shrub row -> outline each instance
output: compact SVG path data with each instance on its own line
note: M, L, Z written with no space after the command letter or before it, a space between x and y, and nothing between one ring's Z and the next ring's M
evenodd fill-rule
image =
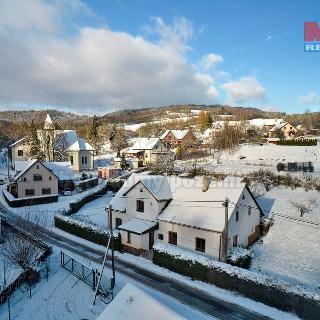
M261 302L276 308L295 313L302 318L314 320L319 319L320 309L320 297L314 291L298 288L279 281L269 279L259 274L235 267L192 253L180 253L178 248L171 249L167 250L163 245L155 244L153 254L153 262L160 266L198 280L204 281L225 289L236 291L247 297Z
M60 214L55 214L54 221L55 227L74 235L87 240L95 243L101 245L107 246L109 239L110 234L108 230L104 229L91 225L86 224L82 222ZM120 234L116 233L114 236L114 250L120 250L121 245Z
M301 179L297 177L293 177L292 175L288 174L284 175L278 174L273 173L272 171L263 169L258 169L260 170L255 171L251 174L247 175L243 180L249 184L255 182L262 183L265 187L268 192L273 186L282 186L289 187L293 189L300 187L305 188L305 190L310 190L314 189L320 192L320 180L312 178L310 175L305 174L305 176Z
M316 146L317 144L317 139L296 139L288 140L282 139L277 142L278 145L291 146Z
M77 184L77 188L78 188L82 191L84 191L95 187L98 186L98 178L93 178L89 179L82 181L78 183Z

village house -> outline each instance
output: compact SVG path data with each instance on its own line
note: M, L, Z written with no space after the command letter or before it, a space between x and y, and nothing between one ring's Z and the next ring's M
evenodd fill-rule
M160 136L160 140L166 145L170 147L176 147L180 145L185 146L190 146L194 144L197 140L196 136L194 134L191 130L187 129L185 130L167 130Z
M159 138L136 138L133 145L125 149L120 152L125 158L127 162L131 168L136 168L155 163L160 160L168 159L168 150L165 145L161 142ZM121 158L115 158L115 164L116 168L121 168Z
M152 248L155 243L167 243L179 246L187 250L196 250L216 259L221 259L223 248L222 242L223 234L227 229L228 239L228 248L239 245L248 246L256 240L259 234L259 226L262 212L254 197L246 184L236 180L228 180L219 182L196 178L192 179L173 176L154 176L143 174L133 174L125 183L110 203L113 216L113 225L120 230L123 249L136 254L147 254ZM223 204L227 197L229 201L228 223L225 229L225 208Z
M25 138L23 138L10 145L10 154L11 162L13 165L15 161L24 161L30 159L30 146Z
M43 129L37 130L37 135L39 142L40 149L44 155L46 161L71 161L72 169L76 171L90 170L94 167L93 156L94 151L92 146L83 139L78 136L75 130L57 130L49 115L47 115L45 121ZM24 137L10 146L11 154L11 164L13 168L16 160L28 160L32 157L30 151L30 145Z
M295 138L296 135L298 131L298 129L296 128L288 122L284 122L280 124L275 126L269 130L269 138L292 139Z
M10 195L9 200L13 198L22 200L23 199L41 199L39 202L44 203L55 201L57 201L58 193L58 184L59 178L41 162L35 159L28 161L28 162L24 169L17 174L14 178L13 181L9 181L7 188L7 190L3 190L5 197L8 198L8 194L6 194L7 191Z
M113 179L117 177L121 176L122 170L118 168L112 167L98 167L98 178L106 180L109 179Z

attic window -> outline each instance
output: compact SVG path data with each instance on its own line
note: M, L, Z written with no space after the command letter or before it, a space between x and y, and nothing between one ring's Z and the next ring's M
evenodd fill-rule
M251 205L248 209L248 215L251 215Z
M26 182L26 178L24 176L23 181Z
M141 187L140 192L143 192L143 189Z
M245 195L243 193L242 197L243 201L245 199Z
M236 214L236 221L239 221L239 211L237 209Z
M39 169L39 165L38 166L37 164L36 169Z
M52 180L52 178L53 177L49 176L49 180Z

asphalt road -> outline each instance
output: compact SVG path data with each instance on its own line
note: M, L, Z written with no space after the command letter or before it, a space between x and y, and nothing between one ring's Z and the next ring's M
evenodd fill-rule
M271 319L235 304L230 303L214 297L195 288L184 284L172 278L166 277L137 266L121 259L115 257L115 265L116 273L119 272L149 287L159 291L173 298L190 307L198 310L204 313L219 319L233 320L246 319L246 320ZM39 235L45 241L53 245L98 263L102 263L104 252L93 248L66 237L60 235L50 230L44 229ZM8 222L12 224L16 224L17 218L22 219L11 212L0 203L0 210ZM110 267L110 262L107 262L105 266ZM28 223L25 223L25 228L28 228ZM32 224L30 224L32 230Z

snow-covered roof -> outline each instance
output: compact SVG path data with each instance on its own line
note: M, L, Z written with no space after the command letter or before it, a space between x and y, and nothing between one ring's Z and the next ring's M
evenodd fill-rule
M159 142L159 138L136 138L133 146L128 149L129 150L149 150L153 149L155 145Z
M258 118L254 119L249 120L249 124L253 126L261 127L266 126L273 126L278 125L284 122L284 120L282 119L275 118L271 119Z
M9 146L12 147L20 143L25 140L25 138L21 138L23 139L20 139Z
M14 177L15 181L16 181L30 168L38 161L37 159L33 159L28 161L27 162L24 168Z
M14 162L14 166L16 173L18 173L25 169L25 167L29 164L29 160L17 160Z
M163 211L158 215L158 220L165 221L208 230L222 232L224 228L225 216L225 209L222 204L227 197L231 203L237 203L246 185L238 179L229 179L222 181L212 181L209 186L208 190L205 192L202 191L202 178L198 178L192 179L176 177L168 177L169 183L173 197L173 199ZM234 206L230 206L229 219L234 211Z
M120 211L125 211L125 197L128 192L136 185L140 182L144 185L147 190L159 201L168 200L172 199L172 193L171 193L167 178L163 176L140 174L132 174L117 193L110 203L113 209Z
M280 123L276 125L272 128L268 131L274 132L272 131L276 131L280 129L289 124L290 125L288 122L283 122L281 123Z
M140 320L144 319L163 320L163 319L170 320L180 320L184 319L184 318L167 307L131 283L127 283L121 291L117 294L113 300L105 309L96 320Z
M152 228L154 228L157 224L158 223L149 221L145 220L139 219L134 218L136 219L132 219L118 226L118 229L132 232L138 234L143 234L148 231Z
M57 147L61 147L66 148L67 151L76 151L89 150L89 151L93 150L93 147L82 138L78 137L78 136L75 130L60 130L62 131L57 131L55 139L55 144Z
M161 135L160 139L165 139L165 138L168 134L170 131L175 137L175 138L180 140L184 138L189 131L188 129L184 130L167 130Z
M42 162L42 164L46 167L53 173L57 176L59 180L72 180L76 177L74 177L74 173L71 167L72 167L71 163L69 162Z
M93 147L82 138L78 138L76 142L68 147L67 150L68 151L90 151L94 150Z

